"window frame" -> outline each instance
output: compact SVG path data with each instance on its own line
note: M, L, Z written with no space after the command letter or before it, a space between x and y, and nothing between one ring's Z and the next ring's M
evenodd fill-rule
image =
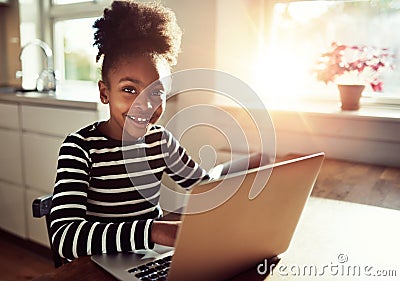
M73 85L91 85L96 83L92 81L70 80L65 80L65 73L64 57L59 57L63 50L59 47L57 45L55 41L56 36L55 33L55 24L60 21L97 17L101 17L102 14L105 8L109 6L112 0L94 0L85 2L68 4L53 4L53 0L45 0L41 7L42 17L42 24L44 32L43 37L51 44L54 54L55 68L58 72L60 84Z
M263 0L263 10L260 27L263 33L260 37L261 43L264 46L271 46L271 40L273 17L273 9L276 4L288 4L298 2L309 2L315 0L273 0L269 1ZM367 106L372 107L381 107L400 108L400 81L399 83L398 91L389 95L385 95L385 93L375 93L368 91L363 93L362 100ZM331 87L327 87L326 90L327 93L321 93L317 96L316 94L306 96L298 99L301 101L308 102L320 102L322 101L331 102L335 101L333 93L333 88L331 84ZM329 2L342 2L346 0L326 0ZM272 101L274 97L265 97L265 101ZM357 2L367 2L370 0L351 0ZM400 60L400 53L396 53L397 59Z

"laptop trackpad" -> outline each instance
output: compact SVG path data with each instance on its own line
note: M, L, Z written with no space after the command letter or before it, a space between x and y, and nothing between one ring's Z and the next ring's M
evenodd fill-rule
M137 250L132 253L136 254L141 259L155 258L159 256L161 254L174 250L174 248L173 247L169 247L157 244L155 244L154 248L151 250Z
M132 277L127 270L149 261L152 259L156 258L165 253L170 252L174 250L174 248L155 244L153 250L145 250L135 251L135 253L124 253L110 254L92 255L90 259L120 280L125 280L128 276L132 281Z

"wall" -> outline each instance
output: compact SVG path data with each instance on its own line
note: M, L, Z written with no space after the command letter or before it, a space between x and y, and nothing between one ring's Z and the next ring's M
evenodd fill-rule
M178 63L174 70L177 71L190 68L213 68L215 65L215 61L216 21L216 0L188 1L165 0L165 5L170 8L175 12L178 22L178 23L183 30L183 35L182 39L181 52L178 59Z
M315 112L299 112L279 110L271 110L270 113L275 126L277 149L277 155L284 155L290 153L300 153L304 154L322 151L326 153L327 157L365 163L397 167L400 167L400 159L399 155L400 147L400 116L392 118L357 115L357 112L353 115L342 112L328 114Z
M180 71L185 69L200 68L216 69L236 76L244 81L250 81L252 76L250 71L258 49L257 40L257 33L260 17L260 8L263 4L264 0L237 0L233 2L229 0L183 1L168 0L164 2L175 12L179 23L183 30L182 51L179 57L177 67L173 70ZM202 163L205 168L215 161L217 156L213 150L227 149L228 145L224 136L217 130L205 125L196 125L187 129L180 141L195 160ZM198 105L225 104L226 100L218 93L205 90L193 90L178 95L178 98L168 99L168 107L163 119L163 124L167 124L170 119L182 113L182 110ZM185 129L185 119L178 126L177 131ZM201 115L208 116L214 113L204 110ZM190 116L194 119L202 120L199 116ZM222 127L221 132L230 127ZM169 129L174 133L174 128Z
M20 86L20 81L15 77L16 71L21 70L21 67L19 57L20 48L19 23L19 17L18 0L10 0L8 5L0 5L0 85L13 86Z
M178 63L173 70L174 72L197 68L207 68L214 69L216 57L215 47L216 43L216 33L217 1L213 0L191 1L164 0L163 3L175 12L178 22L183 31L181 50L178 59ZM171 126L169 122L180 114L181 110L199 104L210 104L213 99L213 95L204 91L195 90L191 90L168 99L166 110L160 123L165 126L176 136L180 128L186 120L178 118L178 123ZM196 126L187 131L182 138L178 138L188 152L197 162L201 162L199 151L203 145L212 143L212 136L209 132L207 126ZM162 207L173 205L172 209L177 209L181 207L183 202L179 202L175 197L170 197L163 193L160 202ZM163 177L163 183L172 189L181 190L174 182L167 177ZM171 210L169 206L167 210Z
M0 5L0 85L5 85L7 82L7 75L6 52L6 39L5 41L6 36L5 31L6 33L5 26L5 17L6 19L5 12L7 7L6 6Z
M20 1L19 6L20 30L20 36L21 46L25 46L29 42L35 39L40 39L47 43L51 42L44 36L46 32L41 28L44 24L45 18L39 10L45 1ZM45 66L45 57L43 51L37 46L31 45L24 50L21 57L21 69L23 70L23 74L21 78L20 77L22 89L36 89L37 78L39 74Z
M178 59L178 64L174 67L174 71L184 71L185 69L202 68L207 68L214 69L216 57L215 47L216 41L217 1L213 0L191 1L187 1L165 0L165 5L172 9L175 13L179 24L183 31L181 50ZM211 103L213 96L203 91L192 90L184 94L180 94L168 100L167 107L162 123L166 125L168 121L182 110L191 106L204 103L207 104ZM185 138L181 140L182 144L186 147L191 155L198 161L200 161L198 151L199 145L210 143L211 141L207 132L208 129L203 126L198 126L186 132ZM173 132L179 128L169 128Z
M259 38L259 31L262 26L261 22L263 7L263 0L238 0L234 1L226 0L217 0L217 26L216 49L216 68L229 73L239 78L248 83L252 80L253 74L253 66L257 58L257 54L261 38Z

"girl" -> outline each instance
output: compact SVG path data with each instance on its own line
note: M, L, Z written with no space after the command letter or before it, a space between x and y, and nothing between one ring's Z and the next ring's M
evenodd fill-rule
M143 249L151 249L155 243L173 246L179 223L156 220L163 215L159 203L161 177L164 172L183 187L188 188L207 176L204 170L191 159L173 136L163 127L154 125L162 114L165 104L165 87L159 78L170 75L170 68L175 64L180 45L181 32L172 11L156 3L137 3L130 1L114 1L110 8L105 9L103 16L94 23L95 33L95 44L98 48L97 61L102 58L101 80L98 84L101 102L109 105L110 115L109 120L95 123L67 136L60 149L57 174L52 203L51 218L51 237L53 246L61 256L70 259L85 255L104 253L126 252Z

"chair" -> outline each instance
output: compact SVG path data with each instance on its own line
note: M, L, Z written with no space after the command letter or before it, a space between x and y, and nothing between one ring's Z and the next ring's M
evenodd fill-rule
M50 212L52 204L52 194L48 194L37 198L33 201L32 206L33 217L40 218L45 217L46 221L46 224L51 250L53 257L54 265L56 268L68 262L67 259L61 257L58 253L53 247L51 240L50 229Z

